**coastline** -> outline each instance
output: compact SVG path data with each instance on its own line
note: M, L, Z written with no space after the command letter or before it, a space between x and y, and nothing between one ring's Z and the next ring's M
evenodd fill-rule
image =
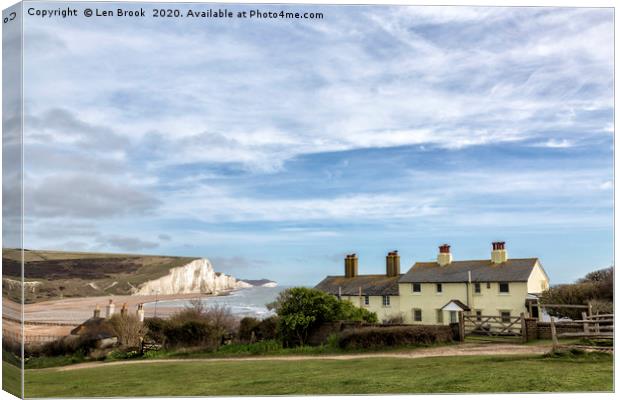
M93 316L94 309L98 304L103 317L108 300L113 299L117 313L125 302L130 312L135 312L138 304L144 304L145 317L153 317L157 307L157 316L166 317L184 307L182 306L155 306L156 301L190 300L199 298L228 296L233 290L212 294L191 293L168 295L147 295L143 296L131 295L115 295L59 299L23 305L24 333L25 337L63 336L69 334L72 329ZM22 305L3 297L2 301L3 315L3 332L10 335L18 335L21 330L19 322L21 318Z

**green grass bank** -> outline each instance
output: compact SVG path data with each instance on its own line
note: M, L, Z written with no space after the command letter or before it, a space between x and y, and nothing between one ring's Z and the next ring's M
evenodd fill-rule
M157 396L256 395L349 394L463 393L490 392L544 392L611 391L613 387L613 359L608 354L587 354L577 356L570 355L553 357L537 356L476 356L440 357L416 359L376 358L348 360L258 361L201 361L116 365L112 363L101 367L65 371L51 370L26 370L26 397Z

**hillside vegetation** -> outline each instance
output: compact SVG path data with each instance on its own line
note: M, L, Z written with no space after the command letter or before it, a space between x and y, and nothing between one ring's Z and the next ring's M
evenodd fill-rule
M72 252L24 250L25 303L30 303L67 297L80 297L110 295L124 295L131 294L133 289L145 282L165 276L170 269L187 264L196 258L163 256ZM19 282L21 275L20 251L16 249L3 249L2 259L3 263L3 295L15 301L20 301L20 291Z

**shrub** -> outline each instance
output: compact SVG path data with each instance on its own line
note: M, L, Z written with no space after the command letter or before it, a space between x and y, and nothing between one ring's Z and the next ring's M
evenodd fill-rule
M340 320L354 320L370 322L377 322L377 315L360 308L356 307L350 302L342 301L331 295L319 290L300 287L296 287L281 292L272 306L278 314L278 332L285 346L305 345L309 337L322 323Z
M277 326L278 318L274 316L261 320L251 317L245 317L240 322L238 332L238 339L243 342L248 342L266 340L272 340L277 338Z
M452 333L450 327L441 325L433 326L417 325L413 326L383 327L375 327L355 329L345 331L340 335L339 346L344 349L363 349L410 345L425 345L437 343L447 343L452 341Z
M119 346L127 348L132 347L139 347L143 338L147 331L143 324L136 315L128 314L115 314L109 320L113 330L118 339Z
M613 311L613 267L605 269L591 272L584 277L573 284L568 284L558 285L547 290L541 295L541 303L546 304L584 304L591 302L593 306L593 311L608 313ZM574 319L581 319L581 310L577 309L557 308L546 308L550 315L558 317L562 317Z
M215 350L219 345L221 339L216 329L206 321L189 321L181 324L168 324L164 329L164 334L166 338L166 347L178 347L197 346L211 350Z
M256 332L261 321L256 318L250 317L246 317L241 319L239 328L238 333L238 337L241 341L246 342L251 342L256 339Z
M66 337L53 341L44 343L37 346L31 346L25 349L28 356L58 356L71 355L75 354L85 356L88 352L96 347L97 339L81 336L66 336Z
M152 318L146 321L148 329L148 337L168 348L181 347L191 347L198 346L208 350L216 350L224 339L236 331L238 322L228 307L218 305L207 307L199 300L190 300L190 305L184 309L173 314L168 321Z
M261 340L273 340L277 338L278 334L277 328L278 328L278 316L272 316L262 320L259 324L257 330L257 337Z
M165 330L166 326L168 326L169 322L163 319L159 318L147 318L144 322L146 329L146 333L145 337L150 340L156 343L164 345L166 341Z

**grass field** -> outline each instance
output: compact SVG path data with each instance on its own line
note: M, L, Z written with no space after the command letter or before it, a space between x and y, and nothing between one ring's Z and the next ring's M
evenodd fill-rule
M518 392L613 391L613 359L608 354L588 354L574 357L513 356L470 356L411 359L384 358L344 360L262 361L224 361L210 362L202 361L138 364L123 364L65 371L49 370L26 370L26 397L161 396L328 394L348 394Z
M4 361L2 363L2 389L18 397L21 397L21 376L20 369L17 367Z

